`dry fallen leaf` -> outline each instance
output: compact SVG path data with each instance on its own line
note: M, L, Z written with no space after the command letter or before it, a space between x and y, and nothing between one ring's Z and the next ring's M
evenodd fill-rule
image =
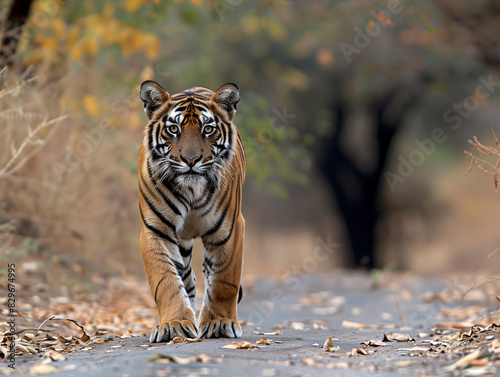
M500 339L493 339L493 340L490 345L489 350L491 352L495 354L500 354Z
M220 347L223 349L251 349L255 348L259 349L259 347L247 341L243 341L240 343L233 342Z
M70 371L76 369L76 365L74 364L67 365L59 368L54 366L50 364L40 363L41 364L37 364L29 369L29 374L32 375L42 375L52 373L58 373L66 371Z
M384 334L384 338L383 341L385 342L389 341L390 342L402 342L415 341L410 335L406 334L392 333L392 332L388 334Z
M325 326L320 324L314 323L313 324L313 329L318 330L327 330L329 329Z
M184 358L173 355L167 355L156 352L155 353L157 356L150 359L147 361L152 361L160 363L169 363L171 362L182 365L185 365L197 362L205 363L212 362L219 362L219 359L215 359L205 354L200 354L195 356Z
M295 330L304 330L305 328L305 324L301 322L291 322L290 325L291 328Z
M375 340L369 339L371 340L364 341L359 344L366 346L379 347L387 346L386 345L386 344L381 341Z
M358 347L360 348L353 348L348 354L348 356L352 356L353 357L359 355L367 355L372 354L375 352L373 351L366 350L365 348Z
M316 364L315 363L314 359L310 358L303 358L305 359L301 359L301 363L304 365L308 366L312 366Z
M464 356L458 360L454 363L444 368L446 370L452 371L466 364L467 364L481 356L482 352L481 349L478 349L473 352Z
M472 322L466 321L462 321L458 322L438 322L434 324L436 327L445 328L460 329L469 328L474 325Z
M260 335L266 336L273 335L282 335L278 330L277 331L271 332L263 332L253 331L255 334Z
M342 328L356 329L365 328L366 326L366 325L361 323L344 320L342 323Z
M412 361L406 360L408 361L399 361L394 363L393 365L397 367L407 367L412 365Z
M7 367L0 367L0 375L9 375L14 374L15 370L12 369Z
M425 352L430 350L430 348L423 346L413 346L415 347L407 348L402 348L395 350L398 351L412 352L415 351L423 351Z
M263 337L258 341L257 340L256 344L265 345L270 345L272 342L272 340L269 340Z
M340 348L340 347L334 345L332 339L334 338L331 336L330 335L326 341L325 341L323 345L322 350L329 352L335 352L341 349Z
M243 321L238 322L240 323L240 326L253 326L255 325L251 322L245 320Z
M62 361L67 359L68 358L64 355L55 351L51 350L46 352L41 356L43 357L47 357L51 359L53 361Z

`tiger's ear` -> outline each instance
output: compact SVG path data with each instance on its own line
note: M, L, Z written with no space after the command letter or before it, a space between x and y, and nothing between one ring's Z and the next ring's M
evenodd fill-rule
M157 109L164 103L170 99L169 93L162 87L157 83L151 80L142 82L140 89L140 98L144 104L144 110L148 119L151 119L154 112Z
M233 83L226 83L219 88L212 96L212 100L225 110L228 114L230 120L233 119L236 112L237 104L240 99L240 94L239 89L237 85Z

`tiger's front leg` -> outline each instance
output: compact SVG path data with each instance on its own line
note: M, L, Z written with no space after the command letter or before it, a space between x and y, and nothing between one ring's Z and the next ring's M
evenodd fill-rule
M151 291L159 312L159 324L153 327L150 337L150 342L167 342L178 336L182 338L196 338L198 333L195 323L195 316L182 280L182 273L184 266L177 245L161 238L145 226L141 232L140 243L141 253Z
M241 336L242 332L237 315L237 303L242 270L243 256L243 242L245 222L241 213L235 220L229 235L227 235L227 230L221 231L221 235L214 234L203 239L205 250L203 267L205 276L205 295L199 321L200 333L199 337L216 338L220 337L229 338L237 338Z

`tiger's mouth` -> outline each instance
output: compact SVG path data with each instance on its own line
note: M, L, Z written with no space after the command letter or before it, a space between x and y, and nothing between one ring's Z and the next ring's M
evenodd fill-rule
M199 173L193 172L188 172L190 173L185 173L178 176L178 179L185 183L198 183L202 181L205 177L204 175Z

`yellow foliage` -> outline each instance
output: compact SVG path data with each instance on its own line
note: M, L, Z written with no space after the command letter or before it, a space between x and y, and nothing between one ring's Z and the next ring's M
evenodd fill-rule
M244 30L246 34L250 35L254 35L258 33L261 29L260 21L258 17L254 16L250 17L247 17L242 20L242 25Z
M96 39L94 38L87 38L83 43L83 50L88 53L88 54L93 56L97 55L97 54L99 50L99 45Z
M126 11L129 13L133 13L139 9L144 3L144 1L140 0L126 0L124 7L125 11Z
M51 53L56 54L59 49L59 47L55 39L51 37L43 37L39 39L39 43L42 48L46 49Z
M83 99L83 104L84 110L88 113L93 116L96 116L100 114L100 108L97 101L95 97L91 95L85 95Z
M26 53L25 62L47 63L52 64L59 58L67 56L73 60L80 60L87 56L94 57L99 53L101 48L113 45L118 45L125 56L129 56L135 53L142 52L151 60L158 59L161 42L157 35L142 32L139 28L131 26L115 17L116 4L110 3L105 4L102 14L90 14L77 19L71 23L67 23L61 12L62 6L60 0L39 0L34 3L32 18L41 13L46 18L43 27L36 24L36 20L31 22L37 26L38 33L34 35L33 45L34 49L27 43L21 45L19 50ZM159 4L159 0L127 0L121 5L127 11L137 10L141 6L152 1ZM51 30L53 34L45 33L41 30Z
M299 89L304 90L309 86L309 78L304 73L299 70L294 68L289 68L291 69L288 69L284 77L285 82Z
M80 60L83 56L83 49L80 43L74 43L70 48L69 54L73 60Z
M129 13L133 13L137 11L140 7L148 3L153 2L157 4L159 4L160 0L126 0L124 7L125 11Z
M270 36L271 37L275 40L279 42L283 41L286 38L287 34L286 28L285 28L279 23L277 22L273 22L268 25L268 32Z
M66 26L64 19L60 17L56 17L52 19L51 18L50 25L51 29L54 31L55 37L58 41L59 40L61 39L65 30Z
M146 47L146 54L149 58L154 60L158 59L159 55L160 45L160 41L158 37L153 35Z

